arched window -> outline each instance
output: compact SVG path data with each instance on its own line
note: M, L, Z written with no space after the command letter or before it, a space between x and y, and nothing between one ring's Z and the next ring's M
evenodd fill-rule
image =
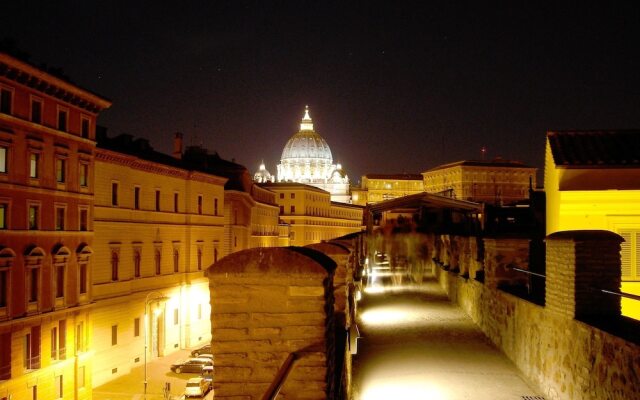
M76 252L78 265L78 286L81 297L88 292L88 272L89 274L88 267L89 260L93 253L93 250L87 245L83 243L78 248Z
M69 258L71 254L70 250L68 248L61 245L56 245L52 251L53 263L53 272L54 290L56 302L56 306L63 306L66 288L66 269Z
M29 246L25 252L24 258L25 260L26 278L27 310L30 311L38 311L38 303L40 298L41 276L41 271L42 261L45 255L44 250L39 247L33 246Z
M9 248L4 247L0 251L0 315L5 315L10 297L10 292L11 268L16 256L15 252Z

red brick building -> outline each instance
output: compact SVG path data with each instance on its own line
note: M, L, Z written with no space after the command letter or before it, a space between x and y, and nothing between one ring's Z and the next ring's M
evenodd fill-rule
M91 304L90 272L93 232L92 222L94 183L95 124L98 113L111 105L110 101L4 53L0 53L0 398L25 399L67 398L82 399L91 397L91 365L85 353L90 336L88 315Z

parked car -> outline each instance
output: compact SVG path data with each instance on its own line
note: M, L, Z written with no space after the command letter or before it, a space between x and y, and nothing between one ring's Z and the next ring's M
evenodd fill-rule
M204 358L191 358L186 360L178 361L170 366L171 371L177 373L187 372L188 373L202 373L203 367L207 365L212 366L213 364L212 360Z
M201 377L209 382L212 387L213 384L213 372L214 368L213 366L205 365L202 370L201 375Z
M208 344L196 349L195 349L191 351L191 356L194 357L198 357L203 354L212 354L210 344Z
M210 382L201 377L191 378L187 381L184 393L185 397L201 397L205 395L209 391L211 387Z

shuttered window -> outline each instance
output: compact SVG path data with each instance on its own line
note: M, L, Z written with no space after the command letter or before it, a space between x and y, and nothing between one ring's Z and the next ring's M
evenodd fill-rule
M640 230L633 230L625 229L618 232L624 240L621 244L621 258L622 280L625 281L635 280L640 281Z

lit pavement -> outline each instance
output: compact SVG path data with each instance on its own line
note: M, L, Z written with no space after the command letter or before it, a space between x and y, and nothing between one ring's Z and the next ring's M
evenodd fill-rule
M179 350L167 356L157 358L147 363L147 377L148 385L146 398L144 395L144 364L132 369L131 373L122 376L105 384L93 389L93 398L103 400L165 400L163 390L165 381L171 384L170 400L179 399L183 393L187 380L190 378L199 376L198 374L188 373L177 374L170 371L170 365L175 361L189 358L190 350ZM211 390L204 399L209 400L213 399L213 393Z
M522 400L523 396L540 396L539 391L525 381L515 366L506 356L496 349L463 311L450 302L435 280L428 280L421 286L401 286L395 278L396 285L370 286L358 304L359 324L361 337L358 341L358 352L353 361L353 399L360 400L393 399L469 400Z

